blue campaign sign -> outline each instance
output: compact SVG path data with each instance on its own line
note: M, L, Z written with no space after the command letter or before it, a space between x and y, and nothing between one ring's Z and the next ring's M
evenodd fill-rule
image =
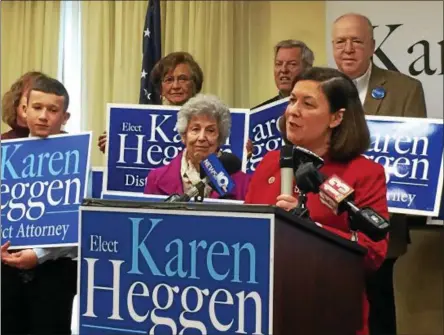
M441 202L443 182L443 153L444 149L443 136L443 120L435 119L407 118L375 116L366 116L371 136L371 145L366 156L385 167L388 191L387 198L390 212L431 216L437 216Z
M143 192L148 172L154 169L169 164L184 147L176 128L177 112L180 107L148 105L134 105L108 104L108 142L106 152L106 168L104 174L103 191ZM221 149L225 151L230 151L238 156L244 163L244 171L246 161L245 154L247 114L245 109L230 109L232 117L232 125L231 134L227 142Z
M189 211L143 209L82 207L81 212L79 303L79 331L80 335L99 334L221 334L271 334L273 329L272 305L273 301L273 243L274 221L271 215L238 214L221 212Z
M91 189L91 197L100 199L102 196L103 177L104 169L103 167L93 167L91 170L91 177L90 181Z
M248 139L249 119L248 115L249 111L248 109L229 108L230 110L232 121L230 135L225 145L223 145L220 149L226 152L230 152L234 154L242 160L242 166L241 170L245 173L247 165L246 148L246 144Z
M278 126L279 118L283 115L288 104L288 98L285 98L250 111L249 126L250 131L249 134L250 138L253 142L253 153L247 163L247 173L252 173L256 170L257 166L267 152L279 149L283 143L281 135Z
M27 138L1 141L1 212L2 244L9 240L13 249L35 246L43 247L76 245L78 241L78 209L83 199L86 195L89 170L89 163L91 140L91 132L74 135L54 135L45 139L35 138Z

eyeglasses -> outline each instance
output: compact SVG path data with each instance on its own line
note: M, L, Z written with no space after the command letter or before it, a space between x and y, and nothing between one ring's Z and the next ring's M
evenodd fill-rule
M184 75L181 75L177 77L172 76L168 76L164 77L163 81L162 82L169 85L173 84L176 81L176 79L179 84L184 84L190 81L190 79L188 76Z
M365 47L365 44L363 40L355 38L350 38L346 39L338 39L333 41L334 48L340 50L345 49L347 45L348 45L354 49L361 49Z

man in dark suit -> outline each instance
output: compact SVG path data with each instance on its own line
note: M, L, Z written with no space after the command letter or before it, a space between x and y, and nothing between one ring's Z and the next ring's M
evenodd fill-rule
M278 90L278 95L261 103L253 108L257 108L267 104L289 96L292 89L292 84L297 76L305 69L312 67L314 60L314 55L312 51L304 42L296 40L285 40L278 42L274 49L275 54L274 61L274 73L275 83Z
M372 58L375 47L372 24L368 18L359 14L348 13L335 20L332 31L333 54L338 69L347 75L355 82L366 114L373 115L416 117L426 117L426 108L423 88L421 82L411 77L397 72L381 69L372 63ZM396 318L393 283L393 270L396 259L407 251L407 245L409 240L408 221L421 220L425 218L402 215L392 215L390 219L392 229L390 233L388 252L386 259L380 269L369 277L367 281L367 292L370 305L369 326L372 335L389 335L396 334Z

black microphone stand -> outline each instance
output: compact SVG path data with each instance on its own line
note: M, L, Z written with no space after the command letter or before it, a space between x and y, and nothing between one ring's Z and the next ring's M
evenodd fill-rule
M311 219L310 218L309 210L306 204L307 200L307 197L305 192L300 191L298 198L298 206L294 208L291 212L291 214L296 215L299 217L307 219Z
M354 223L354 215L349 210L348 213L349 228L351 232L351 236L350 240L353 242L358 242L358 229Z
M199 188L199 193L193 198L194 200L194 202L203 202L204 198L204 191L205 187L200 189Z

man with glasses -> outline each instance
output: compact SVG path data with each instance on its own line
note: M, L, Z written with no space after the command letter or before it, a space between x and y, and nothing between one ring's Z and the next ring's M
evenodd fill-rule
M416 117L426 117L426 108L422 82L401 73L382 69L373 64L372 59L375 47L372 24L368 18L359 14L349 13L337 18L333 24L332 35L333 55L338 69L351 78L357 87L366 115L374 115ZM367 284L367 292L370 305L369 324L371 334L396 334L396 319L393 284L393 270L396 259L407 251L407 246L409 239L408 222L415 220L425 220L425 218L402 215L392 215L390 219L392 229L390 233L388 250L386 259L380 269L368 277Z

